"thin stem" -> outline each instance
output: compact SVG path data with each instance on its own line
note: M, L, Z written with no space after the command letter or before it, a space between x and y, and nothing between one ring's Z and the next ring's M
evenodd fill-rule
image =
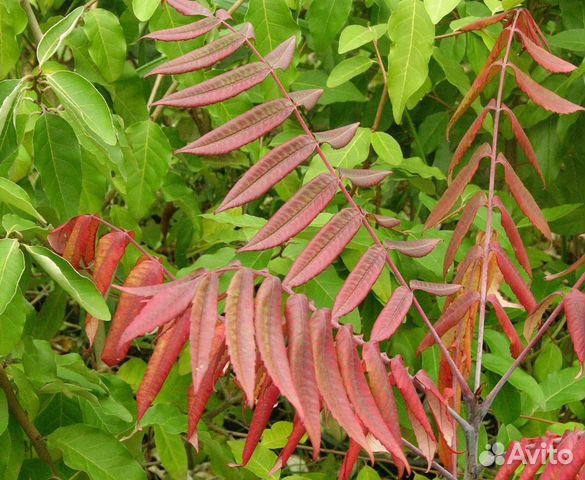
M151 121L156 122L165 107L164 105L158 105L155 109L151 115ZM173 81L169 88L165 93L163 96L163 98L169 95L170 95L176 91L179 85L178 81Z
M374 37L373 43L376 54L377 62L379 66L383 79L383 87L381 97L378 105L376 114L374 122L372 126L372 130L378 130L381 122L384 109L388 99L388 90L387 92L388 80L387 73L381 56L378 44L377 38ZM371 26L369 26L369 30L372 31Z
M231 16L236 10L237 12L238 8L247 0L238 0L228 9L228 12Z
M149 108L154 101L156 97L158 90L159 89L162 82L163 76L159 74L159 75L156 76L154 84L149 97L148 102L147 104Z
M490 251L491 240L493 229L493 207L494 203L498 140L505 82L506 76L506 69L508 64L517 21L521 10L517 10L513 22L510 28L510 34L501 66L500 79L494 111L494 125L490 159L490 171L489 186L487 206L487 215L485 235L482 258L482 265L480 285L481 285L476 362L474 389L476 391L480 388L481 380L486 309L488 289L488 259Z
M457 480L456 477L438 463L436 461L432 461L432 467L446 479L449 480ZM424 453L412 444L406 439L402 439L403 445L417 455L424 458Z
M43 33L40 27L33 10L31 5L28 0L21 0L21 5L26 14L28 18L29 25L34 38L38 45L43 36Z
M48 465L54 477L61 478L57 469L51 458L44 439L41 434L30 420L26 412L19 402L17 397L14 391L10 380L3 365L0 363L0 386L6 397L9 409L14 418L20 425L25 433L29 438L40 460Z

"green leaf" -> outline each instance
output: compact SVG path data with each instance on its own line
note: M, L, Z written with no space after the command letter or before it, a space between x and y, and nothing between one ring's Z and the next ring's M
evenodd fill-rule
M17 34L21 32L16 23L16 14L23 12L18 3L3 0L0 4L0 79L5 78L15 66L20 56L20 49L17 40ZM19 13L16 9L20 9Z
M7 306L4 312L0 317L0 355L8 355L20 341L25 324L27 314L32 308L21 293L19 291Z
M356 56L351 58L344 60L335 66L331 72L327 81L327 87L333 88L343 84L360 74L368 70L374 62L370 58L363 56Z
M254 27L256 35L256 46L260 53L265 54L272 50L281 43L294 35L298 34L298 27L293 18L285 0L249 0L249 4L245 20L252 23Z
M146 480L146 475L140 466L123 444L113 437L95 428L80 424L75 424L59 428L48 436L49 448L58 449L62 451L65 464L71 468L87 473L91 480Z
M368 466L364 466L360 471L357 477L357 480L380 480L380 477L378 473L372 468Z
M119 78L123 71L126 58L126 43L123 31L116 15L108 10L97 8L87 13L85 20L85 30L90 42L88 50L91 58L104 78L109 82L113 82Z
M352 0L320 0L311 2L308 14L309 16L308 23L315 50L322 51L330 47L332 42L334 41L338 33L347 21L352 5Z
M34 138L35 166L40 174L44 191L55 210L60 214L60 218L63 219L77 215L78 211L82 185L81 154L80 149L75 137L75 133L67 121L57 115L45 114L38 119L35 125Z
M143 427L157 425L164 429L169 434L174 434L178 435L187 431L187 416L183 413L174 405L163 403L158 403L148 409L140 423ZM136 368L139 372L141 378L145 375L142 366ZM127 362L123 365L126 365L130 362Z
M7 94L3 98L0 107L0 137L3 134L7 121L11 116L17 99L20 93L28 82L23 79L21 80L6 80L0 83L0 92Z
M184 443L180 435L169 433L159 426L155 425L154 428L155 443L162 465L168 472L172 478L178 480L187 478L188 468L188 461Z
M274 475L270 476L268 474L276 462L277 456L271 451L260 445L258 445L248 463L244 468L255 474L257 476L262 479L267 479L276 480L280 478L280 471L277 471ZM227 441L232 452L236 462L241 463L243 450L245 441L241 440Z
M550 38L550 42L551 46L562 49L564 49L579 53L585 53L585 29L572 29L559 32Z
M551 342L546 345L540 352L534 364L534 375L540 382L544 382L550 374L561 370L563 363L563 359L562 352L558 346Z
M105 301L93 283L87 278L81 275L64 259L45 247L24 245L25 247L38 265L76 301L94 317L101 320L110 320L110 313Z
M84 11L84 7L82 6L75 9L65 17L51 27L43 36L37 47L37 59L40 67L48 60L48 59L54 55L61 45L64 40L76 26Z
M47 222L42 216L32 205L30 198L24 189L15 183L5 178L0 177L0 202L13 207L34 217L45 224Z
M18 290L18 285L25 267L24 256L19 247L19 242L13 239L0 239L0 315L2 315Z
M148 212L156 197L156 193L162 186L172 158L172 150L168 140L160 127L155 123L148 120L137 123L129 127L126 132L127 138L133 154L129 160L128 169L127 203L131 214L136 218L140 218Z
M544 396L546 406L545 411L551 411L562 407L570 403L582 401L585 397L585 377L577 378L579 370L576 366L551 373L542 384L542 389Z
M324 71L318 70L302 71L292 85L294 90L310 89L317 88L324 89L324 92L318 102L321 105L329 105L334 103L353 102L365 102L367 98L355 85L349 82L335 88L325 88L328 76Z
M432 22L435 24L439 23L440 20L448 14L455 9L461 0L424 0L424 5L429 16Z
M4 433L8 425L9 416L8 411L8 406L6 397L3 390L0 390L0 436Z
M389 56L388 86L389 96L392 103L394 117L397 123L401 123L402 117L407 101L424 83L428 74L428 64L431 57L435 31L434 26L425 9L423 3L419 0L401 0L397 7L390 16L388 27L388 31L393 43Z
M350 25L344 28L339 39L338 53L342 54L356 49L376 39L378 39L387 31L387 24L380 24L370 27L366 27L359 25Z
M261 445L269 449L283 448L287 443L293 429L292 422L280 421L274 423L271 427L265 430L262 435Z
M92 84L81 76L73 72L67 71L59 71L47 76L49 84L66 109L85 127L94 133L104 142L109 145L115 145L117 140L112 118L109 108L104 98Z
M371 139L373 147L378 156L390 165L399 165L403 161L403 156L400 145L398 143L391 135L383 132L374 132Z
M135 15L140 21L144 22L149 21L152 16L160 4L160 0L132 0L132 9Z

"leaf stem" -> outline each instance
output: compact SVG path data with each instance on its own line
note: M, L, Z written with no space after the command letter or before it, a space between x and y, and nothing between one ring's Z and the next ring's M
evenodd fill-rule
M43 33L40 27L30 3L28 0L21 0L20 3L27 16L31 31L36 42L39 43L43 36Z
M388 99L388 79L386 69L383 62L380 52L377 39L378 38L374 37L373 43L376 54L377 62L379 66L383 79L383 87L381 97L377 109L374 122L372 126L372 130L376 131L379 129L382 118L383 112ZM368 30L372 31L371 25Z

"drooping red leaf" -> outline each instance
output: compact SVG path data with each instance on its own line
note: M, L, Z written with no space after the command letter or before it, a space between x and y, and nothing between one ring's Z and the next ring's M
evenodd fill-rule
M513 70L517 83L521 90L537 105L549 111L559 114L569 114L585 110L582 106L573 103L561 97L555 93L542 86L512 63L508 63L507 67Z
M525 34L521 30L517 30L523 45L526 50L535 61L546 70L553 73L569 73L573 71L578 67L552 54L535 43Z
M509 16L509 12L504 12L493 16L487 17L477 20L462 27L457 30L463 32L468 32L483 29L491 25L502 22L504 20Z
M315 373L321 395L328 410L340 426L348 433L349 437L367 451L373 459L373 454L362 429L361 425L352 408L346 393L336 357L332 334L331 313L326 309L320 309L313 315L310 322L311 336L311 341L313 352Z
M54 230L48 235L47 239L52 249L59 254L70 263L75 269L79 268L82 259L85 266L87 266L93 261L95 254L95 247L96 235L100 225L99 220L93 216L87 215L82 215L69 220L68 222Z
M513 357L517 358L524 348L520 338L514 326L496 296L491 294L486 298L492 306L496 315L498 321L504 332L510 341L510 350Z
M518 448L524 450L524 445L525 441L524 438L522 442L516 441L511 442L506 453L502 466L499 470L494 480L508 480L513 478L514 474L518 468L522 465L522 458L518 455L514 455L513 459L511 458L513 453L517 452Z
M534 19L529 11L525 10L521 10L519 15L519 19L518 26L520 30L527 35L528 35L531 40L538 45L547 49L550 50L550 46L548 41L546 37Z
M585 254L582 257L566 269L562 271L555 274L549 274L545 276L545 281L550 281L562 278L576 271L584 265L585 265Z
M494 202L494 206L500 210L502 226L514 250L515 256L531 279L532 277L532 271L527 253L516 224L507 210L499 197L495 195Z
M549 461L541 476L541 480L564 480L575 479L581 468L585 462L585 434L581 431L571 431L565 433L561 441L556 447L556 454L555 461ZM572 452L572 458L570 462L566 462L565 456L565 462L559 461L563 459L565 452Z
M338 180L335 176L328 174L321 174L310 182L302 187L292 198L288 200L268 222L240 251L252 251L265 250L280 245L305 229L329 203L333 198L337 190Z
M343 148L349 144L355 135L360 124L359 122L327 131L315 133L315 137L319 143L328 143L332 148L337 149Z
M382 227L390 229L393 229L402 223L397 219L392 217L376 214L368 214L368 218L373 218L376 223L377 224Z
M421 370L414 377L423 387L425 391L426 399L434 419L443 439L451 450L455 451L456 448L457 436L455 421L450 413L448 400L444 396L439 390L425 371Z
M360 304L368 294L382 272L385 264L386 250L381 246L374 246L367 251L360 259L358 263L348 276L336 297L333 309L333 318L336 319L342 317L350 312Z
M360 188L370 188L379 184L387 177L393 173L391 171L366 169L348 169L340 168L338 170L340 177L350 180L353 185Z
M237 379L245 394L251 408L254 403L254 398L256 363L256 349L254 333L254 275L252 271L247 269L239 269L234 275L227 290L227 296L225 306L225 317L226 341L231 363Z
M475 151L467 165L461 169L459 174L449 186L427 219L425 226L426 230L438 224L450 211L460 198L466 187L473 178L479 167L481 160L491 155L491 146L485 142Z
M205 276L199 281L194 295L192 300L190 324L190 334L189 338L193 385L195 391L199 390L203 377L209 365L215 326L218 316L218 300L219 278L213 271Z
M552 242L552 234L547 222L538 205L530 193L502 154L498 155L498 162L503 164L505 169L505 179L519 207L537 229L541 231L548 240Z
M362 448L359 443L350 438L349 445L348 449L346 453L341 467L338 474L338 480L349 480L354 468L357 461Z
M437 283L415 280L411 280L409 284L412 291L423 291L431 294L437 296L450 296L460 291L463 286L459 284Z
M563 298L560 292L554 292L543 299L528 316L524 324L523 333L524 337L528 340L530 340L534 334L541 325L542 321L544 315L554 303Z
M276 405L280 392L274 383L269 380L259 397L257 403L250 425L247 437L245 443L242 456L242 465L246 465L249 461L253 454L270 419L271 414Z
M285 447L282 449L274 466L268 474L268 477L271 477L277 472L286 466L290 457L294 454L299 443L306 432L305 428L299 416L295 414L293 421L293 429Z
M445 257L443 267L443 274L446 278L447 273L455 258L455 256L471 227L480 208L481 208L487 204L487 199L485 193L482 191L478 191L472 198L465 207L457 224L450 241Z
M188 435L189 442L198 450L197 426L205 411L206 406L213 393L215 385L225 370L228 362L228 357L225 344L225 328L222 323L218 323L215 328L213 343L212 347L211 360L200 387L197 393L192 387L189 388Z
M160 41L171 42L195 39L209 32L221 24L221 20L217 17L211 16L183 26L166 29L150 33L143 37Z
M404 320L412 304L413 298L413 294L411 290L404 286L399 286L392 294L390 298L378 316L372 328L371 337L371 342L381 342L390 338L397 330Z
M495 255L498 266L505 280L527 312L530 313L536 308L537 304L535 298L513 263L509 259L499 244L492 242L492 249Z
M228 57L242 46L247 39L254 38L254 31L251 24L245 23L238 32L230 33L216 40L186 54L165 63L151 71L145 76L162 75L175 75L193 72L199 70L210 67L216 63Z
M441 316L439 320L435 323L434 327L438 335L442 336L457 324L477 302L479 302L480 297L478 292L468 291L455 300L444 312ZM419 353L432 346L435 342L434 338L429 332L427 334L421 343L418 349Z
M188 311L185 311L174 323L167 326L158 336L154 350L139 388L137 396L138 422L143 417L160 391L181 351L187 342L189 330L190 316Z
M288 355L293 383L303 406L303 410L300 416L304 426L308 433L313 447L313 458L318 459L321 441L320 414L321 409L319 392L315 372L315 364L312 351L309 315L309 303L306 296L294 294L289 297L286 304L285 312L288 330Z
M127 294L138 297L142 297L142 302L146 298L151 298L163 292L173 290L179 285L183 285L192 281L204 274L206 270L201 269L196 272L188 276L168 283L143 286L132 287L112 285L113 288Z
M448 183L451 184L453 173L473 143L477 135L481 129L488 113L495 108L496 103L494 99L492 99L477 117L466 132L460 141L453 155L448 171Z
M198 3L199 2L188 0L165 0L168 4L176 10L183 15L188 16L210 16L213 14L209 10Z
M585 362L585 294L574 288L564 299L564 307L567 320L567 325L572 342L574 350L581 366L579 376L582 373Z
M478 245L474 245L468 252L463 262L460 263L457 267L456 273L452 280L454 284L462 283L466 274L471 267L483 257L483 250L482 246Z
M369 389L355 345L350 325L346 325L339 330L336 337L337 357L343 381L350 400L356 413L366 428L388 451L400 466L410 472L409 464L402 451L400 437L396 438L387 426Z
M304 135L295 138L277 147L250 168L228 193L217 211L218 213L245 204L260 197L313 154L317 144L308 136Z
M420 258L429 255L441 241L441 239L420 239L422 240L402 241L388 240L384 241L384 246L389 250L395 250L404 255L415 258Z
M537 474L547 460L551 449L555 440L555 436L550 435L545 439L543 439L534 445L532 452L534 460L527 462L518 480L532 480L536 479ZM564 477L568 479L572 477Z
M130 347L130 343L119 344L120 337L122 333L130 323L138 314L145 304L142 298L123 292L120 296L117 308L111 323L110 328L102 354L102 361L111 367L118 364L126 355ZM128 275L123 286L130 287L161 284L164 279L164 272L162 266L158 261L142 256L138 262Z
M291 267L283 283L292 288L305 284L323 271L339 256L357 233L361 225L362 215L357 209L347 208L334 215L331 219L317 234L309 243Z
M510 121L512 131L519 145L522 149L527 158L531 163L539 175L544 185L546 184L545 178L531 143L517 118L511 109L507 105L503 104L502 109L507 115Z
M423 452L428 464L429 470L436 451L436 441L435 436L422 404L406 368L403 365L401 357L397 356L392 359L390 363L393 380L400 391L404 399L409 417L416 437L419 448Z

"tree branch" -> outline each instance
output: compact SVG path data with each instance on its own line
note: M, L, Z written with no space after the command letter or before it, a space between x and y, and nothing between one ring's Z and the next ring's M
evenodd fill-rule
M21 0L20 3L28 18L28 22L32 33L37 45L43 37L43 33L40 27L33 10L28 0Z

